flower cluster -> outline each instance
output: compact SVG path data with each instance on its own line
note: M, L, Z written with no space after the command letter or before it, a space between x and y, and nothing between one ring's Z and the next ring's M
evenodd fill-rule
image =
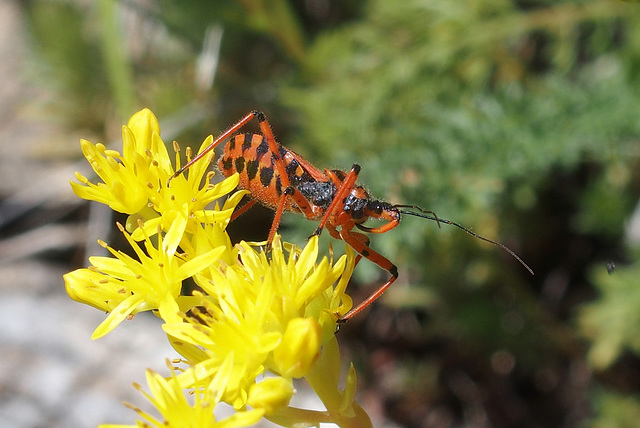
M303 249L283 242L277 234L267 255L258 244L241 243L233 246L225 229L237 204L246 192L231 193L238 183L237 175L211 185L213 174L206 172L210 162L199 162L167 184L180 165L179 148L175 142L176 160L173 166L161 137L157 118L145 108L134 115L123 129L123 153L106 149L104 145L81 141L83 153L102 182L94 184L79 173L71 184L77 196L107 204L114 210L130 215L125 226L117 225L134 251L135 258L100 242L113 257L90 257L91 267L73 271L64 276L67 292L75 300L95 307L108 313L91 338L99 338L139 312L151 310L164 321L163 328L171 344L180 355L180 367L171 367L171 377L164 378L151 370L146 376L151 393L145 394L162 417L157 418L132 405L142 419L137 426L187 427L248 426L265 417L284 426L308 426L330 421L344 427L370 426L369 418L354 400L357 381L353 367L349 372L344 389L339 389L339 352L334 335L337 319L351 308L351 299L344 293L355 263L351 250L335 261L323 257L319 259L317 238L313 237ZM291 408L289 402L294 392L293 379L305 378L325 404L326 412ZM231 404L237 413L227 419L216 421L213 411L218 403ZM183 295L183 281L190 277L199 289L190 295ZM213 202L226 196L224 204L206 208ZM213 141L210 136L203 142L201 150Z

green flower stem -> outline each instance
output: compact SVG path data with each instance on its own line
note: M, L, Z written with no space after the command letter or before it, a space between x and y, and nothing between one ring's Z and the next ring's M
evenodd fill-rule
M355 391L355 376L348 376L344 390L338 390L338 384L340 369L340 359L337 341L333 336L330 341L324 345L317 361L305 377L307 381L322 401L331 417L331 421L342 428L372 428L372 423L365 411L354 401L345 397L349 395L344 391Z
M316 411L287 407L264 417L269 420L284 427L305 426L317 426L321 423L333 423L342 428L372 428L372 424L366 412L353 400L356 388L355 371L351 370L346 382L345 390L338 389L340 370L340 358L337 340L333 336L330 341L324 345L317 361L306 375L305 378L326 407L327 411Z
M265 415L265 418L274 423L283 427L306 426L316 426L321 423L331 423L335 422L331 414L326 411L317 411L290 407L286 407L270 415Z

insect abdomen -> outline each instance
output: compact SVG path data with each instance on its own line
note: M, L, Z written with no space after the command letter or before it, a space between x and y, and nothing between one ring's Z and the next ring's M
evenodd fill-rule
M264 205L275 209L278 205L283 192L282 183L277 169L274 163L273 154L269 147L266 139L260 134L245 133L236 135L229 140L225 147L223 154L218 162L218 169L227 177L237 172L239 176L239 188L248 190L254 198ZM288 197L284 207L286 211L299 211L296 205ZM286 166L287 165L286 156L283 155L288 151L277 144Z

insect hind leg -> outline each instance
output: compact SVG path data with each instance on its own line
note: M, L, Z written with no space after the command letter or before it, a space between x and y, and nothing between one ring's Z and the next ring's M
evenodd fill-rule
M196 162L200 160L222 142L224 141L248 123L252 119L255 117L260 121L260 117L264 120L264 114L255 110L246 115L214 140L213 142L183 166L176 171L167 181L167 187L170 187L170 182L175 178L182 174L185 170L192 166Z

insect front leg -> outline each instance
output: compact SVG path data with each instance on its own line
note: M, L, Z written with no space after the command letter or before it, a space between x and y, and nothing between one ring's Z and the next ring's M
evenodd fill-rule
M351 234L354 239L358 239L364 247L368 248L370 243L370 238L366 235L359 233L352 233ZM327 230L334 239L340 240L344 240L340 233L331 223L327 223L326 228ZM362 258L362 254L358 253L355 260L354 265L354 270Z
M380 287L356 307L340 318L337 323L341 324L344 323L362 311L377 299L395 282L398 277L398 272L397 267L386 258L369 247L368 244L369 238L359 233L348 230L340 230L340 237L356 251L362 257L366 258L391 274L391 278Z
M354 225L359 229L368 233L375 233L380 234L385 233L393 229L398 226L400 221L400 217L396 214L396 218L392 218L382 225L374 228L365 226L360 224Z

